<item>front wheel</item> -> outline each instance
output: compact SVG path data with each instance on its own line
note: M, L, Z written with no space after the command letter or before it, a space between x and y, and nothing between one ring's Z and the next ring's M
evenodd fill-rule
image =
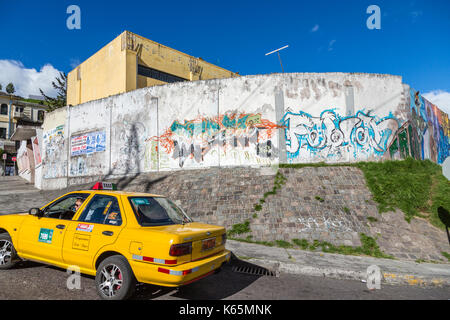
M1 233L0 236L0 270L4 270L12 268L17 262L18 258L18 257L13 244L10 236L6 233Z
M123 256L118 255L112 256L102 261L97 270L96 279L95 277L96 282L97 292L102 299L109 300L122 300L130 298L134 292L136 285L136 280L131 268L126 259Z

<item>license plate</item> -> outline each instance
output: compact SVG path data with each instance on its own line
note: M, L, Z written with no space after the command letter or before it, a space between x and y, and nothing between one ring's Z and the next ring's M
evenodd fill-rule
M215 238L211 238L202 241L202 249L203 251L213 249L215 246Z

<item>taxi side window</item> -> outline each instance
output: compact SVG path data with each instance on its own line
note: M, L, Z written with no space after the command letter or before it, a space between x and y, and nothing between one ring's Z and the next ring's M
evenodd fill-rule
M84 199L88 197L88 194L72 194L61 199L54 202L45 208L43 209L44 213L44 217L50 218L54 218L67 220L71 220L74 215L76 211L76 201L80 199L80 200L84 201Z
M103 195L95 195L86 207L78 220L78 221L82 222L93 223L105 224L109 225L120 226L122 223L120 208L116 197Z

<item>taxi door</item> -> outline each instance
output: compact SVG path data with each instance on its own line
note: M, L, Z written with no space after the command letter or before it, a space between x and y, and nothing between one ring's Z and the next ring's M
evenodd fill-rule
M93 196L82 212L69 224L66 233L62 251L63 259L66 264L79 267L82 272L88 270L92 271L96 268L94 259L101 248L107 245L113 244L116 240L120 232L125 225L125 216L123 213L120 197L109 195L98 194Z
M86 198L89 194L79 194L70 194L62 197L56 200L49 205L42 209L43 216L36 216L30 215L25 218L20 228L19 241L18 247L22 256L26 258L53 264L62 264L62 248L66 230L70 222L75 213L75 204L77 200Z

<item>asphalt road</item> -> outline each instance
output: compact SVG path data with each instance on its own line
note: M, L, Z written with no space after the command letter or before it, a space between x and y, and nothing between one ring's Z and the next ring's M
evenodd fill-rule
M368 290L366 284L358 281L350 280L339 280L321 277L280 274L279 277L273 276L258 276L240 273L233 271L233 262L223 267L221 272L179 289L166 288L150 285L139 284L133 299L142 300L164 299L211 300L227 299L242 300L292 300L329 299L334 300L347 299L366 300L397 299L401 300L428 299L450 299L450 287L427 287L382 285L380 290ZM94 278L89 276L81 276L81 289L69 290L66 285L69 275L66 270L27 261L21 263L13 269L0 271L0 300L94 300L99 299L96 292Z

